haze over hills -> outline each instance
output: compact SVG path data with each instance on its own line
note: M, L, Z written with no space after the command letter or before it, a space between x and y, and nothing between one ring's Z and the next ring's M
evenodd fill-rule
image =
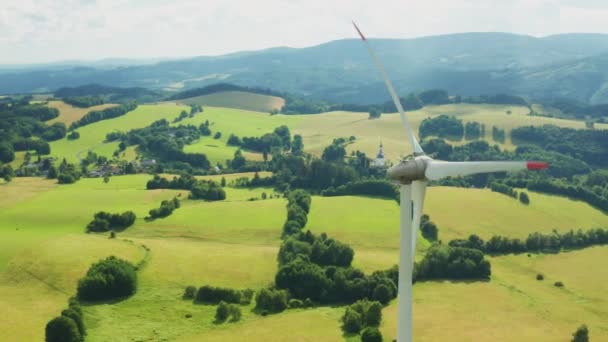
M501 93L520 95L534 100L564 98L595 104L608 102L608 34L564 34L541 38L503 33L465 33L409 39L373 39L372 44L389 71L398 91L402 94L434 88L446 89L452 94L467 96ZM78 63L71 66L67 63L46 67L38 65L29 69L25 67L15 70L4 69L0 74L0 93L37 92L51 91L66 86L75 86L94 82L114 86L129 87L136 86L154 89L179 90L203 86L221 81L247 86L266 87L313 98L345 103L377 103L388 99L386 92L364 48L354 39L334 41L307 48L276 48L211 57L198 57L152 63L143 60L136 66L131 59L126 63Z

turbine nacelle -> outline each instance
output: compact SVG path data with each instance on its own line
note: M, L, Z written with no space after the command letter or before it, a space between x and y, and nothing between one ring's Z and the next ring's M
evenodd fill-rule
M416 180L425 180L426 178L425 174L428 164L432 159L425 155L421 155L423 156L410 157L403 160L398 164L393 166L387 170L387 177L392 180L396 181L402 184L408 184Z

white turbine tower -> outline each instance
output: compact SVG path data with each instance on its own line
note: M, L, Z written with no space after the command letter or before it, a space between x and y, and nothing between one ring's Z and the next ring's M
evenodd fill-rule
M392 99L400 115L406 134L413 149L413 154L388 170L387 175L390 179L400 183L400 246L398 290L398 321L397 342L412 342L412 277L417 236L421 218L427 184L429 180L437 180L452 176L462 176L485 173L526 170L539 170L548 168L548 164L543 162L509 161L463 162L451 162L434 160L425 154L418 142L406 117L400 101L382 65L371 48L365 37L353 21L354 26L367 48L382 76Z

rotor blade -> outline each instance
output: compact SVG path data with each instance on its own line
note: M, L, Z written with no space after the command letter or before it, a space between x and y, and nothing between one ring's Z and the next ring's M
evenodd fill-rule
M412 231L412 261L415 261L416 246L418 235L418 231L420 226L421 218L423 210L425 195L427 185L428 181L413 181L411 185L411 193L413 209L412 212Z
M404 127L409 140L415 154L423 154L424 152L415 137L412 129L406 117L400 101L386 72L382 64L377 57L371 48L365 37L360 30L353 20L353 24L359 35L364 43L381 74L392 99L400 115L402 123Z
M453 162L432 160L428 162L425 174L426 178L430 180L438 180L446 177L463 176L484 173L503 172L525 170L540 170L548 168L548 164L543 162L509 161Z

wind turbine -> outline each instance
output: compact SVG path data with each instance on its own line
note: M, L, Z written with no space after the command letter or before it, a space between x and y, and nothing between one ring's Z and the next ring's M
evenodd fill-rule
M447 177L472 175L473 174L525 170L540 170L548 168L548 164L543 162L519 161L487 161L465 162L451 162L435 160L426 155L418 142L406 117L400 101L383 66L371 48L365 37L353 21L354 26L379 70L392 99L400 115L406 134L413 149L413 154L400 161L401 162L387 170L387 177L400 183L400 247L398 289L398 321L397 342L412 342L412 277L417 238L427 185L428 181L437 180Z

